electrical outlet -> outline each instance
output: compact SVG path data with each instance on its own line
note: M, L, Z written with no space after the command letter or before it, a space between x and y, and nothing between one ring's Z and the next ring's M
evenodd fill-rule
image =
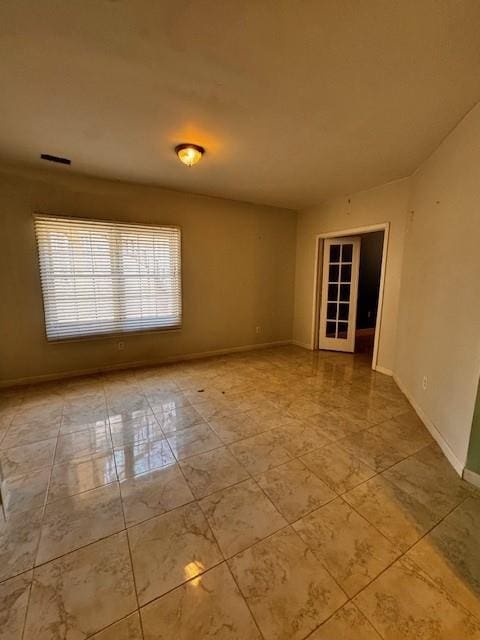
M256 326L255 330L256 334L260 334L261 332L261 328L260 326Z
M428 385L428 381L427 376L423 376L422 383L422 388L424 391L426 390Z
M117 349L120 351L124 350L125 346L125 343L123 341L119 341L117 344Z

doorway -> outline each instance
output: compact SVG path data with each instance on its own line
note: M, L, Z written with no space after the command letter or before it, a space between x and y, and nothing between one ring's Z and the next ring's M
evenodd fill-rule
M373 356L374 343L380 285L384 236L383 230L360 235L361 243L357 305L355 347L355 353L363 353Z
M318 235L317 269L317 331L315 346L320 349L363 354L372 359L372 368L376 369L382 314L383 291L389 227L388 223L341 232Z

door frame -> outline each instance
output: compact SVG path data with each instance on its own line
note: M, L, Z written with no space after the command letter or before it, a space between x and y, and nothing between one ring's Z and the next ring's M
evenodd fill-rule
M383 319L383 306L386 266L388 251L390 222L381 223L329 232L316 234L315 239L316 248L315 253L314 283L313 298L314 302L313 309L313 315L311 344L313 350L318 350L320 313L321 302L323 267L323 250L324 240L328 238L338 238L346 236L351 236L360 235L377 231L384 231L384 237L380 278L379 294L375 329L374 346L372 361L372 369L382 371L382 367L379 367L377 363L380 336Z

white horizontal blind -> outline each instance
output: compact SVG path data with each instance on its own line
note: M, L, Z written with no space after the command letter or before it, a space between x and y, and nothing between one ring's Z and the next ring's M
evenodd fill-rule
M50 216L35 215L35 224L44 306L47 338L51 340L134 331L180 327L181 323L181 233L179 228Z

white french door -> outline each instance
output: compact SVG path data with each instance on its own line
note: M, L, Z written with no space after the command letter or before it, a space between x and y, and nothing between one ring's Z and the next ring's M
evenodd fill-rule
M319 349L353 352L355 347L356 313L358 288L359 263L361 239L357 237L339 237L324 240L321 306L319 328Z

